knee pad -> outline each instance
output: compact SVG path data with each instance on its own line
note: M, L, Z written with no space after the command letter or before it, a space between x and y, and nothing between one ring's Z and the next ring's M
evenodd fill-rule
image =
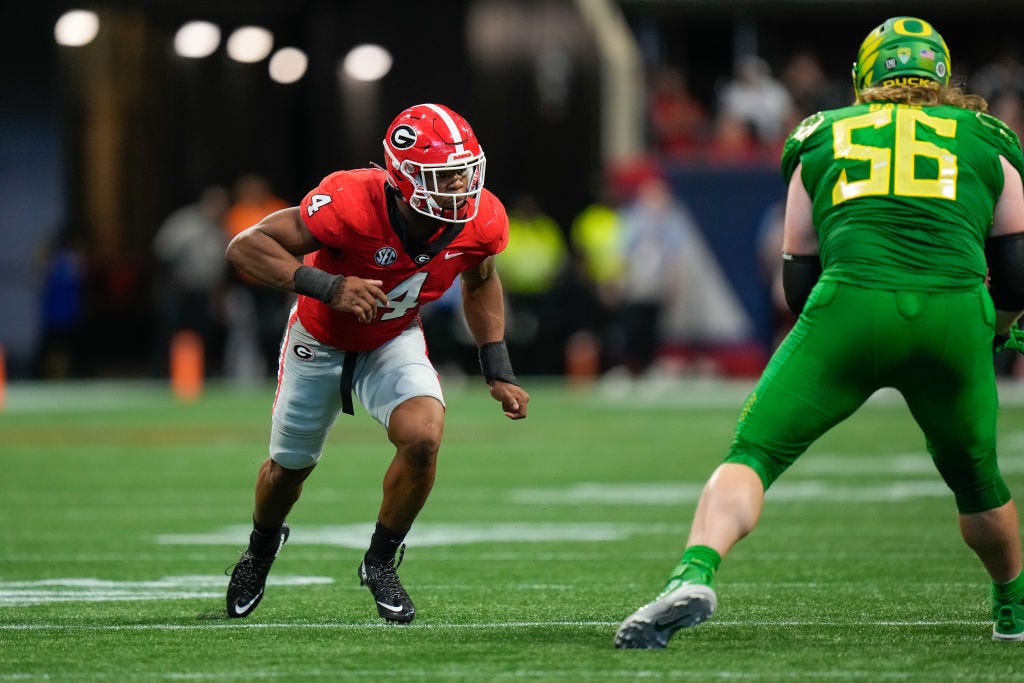
M315 466L321 457L326 436L325 434L317 434L306 436L286 433L275 425L272 431L270 442L269 453L271 459L286 469L302 469Z

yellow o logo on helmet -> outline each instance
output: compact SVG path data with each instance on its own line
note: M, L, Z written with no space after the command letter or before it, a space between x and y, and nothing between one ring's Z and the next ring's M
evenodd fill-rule
M927 21L910 17L902 17L893 20L892 31L901 35L922 37L934 35L935 31ZM916 31L912 30L907 27L907 22L913 22L920 26L920 30Z

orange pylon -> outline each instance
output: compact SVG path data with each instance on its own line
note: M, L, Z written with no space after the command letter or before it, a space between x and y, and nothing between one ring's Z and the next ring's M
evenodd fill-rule
M203 343L198 334L190 330L181 330L172 337L170 345L170 377L172 390L179 399L188 402L194 401L202 392L205 372Z

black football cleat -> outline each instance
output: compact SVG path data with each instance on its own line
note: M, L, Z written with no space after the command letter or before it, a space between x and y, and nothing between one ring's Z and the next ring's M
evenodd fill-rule
M415 616L415 608L408 594L402 585L396 570L404 556L404 544L398 560L390 563L369 563L365 560L359 565L358 574L360 584L368 587L374 598L379 615L387 621L403 623L411 622Z
M228 618L242 618L248 616L259 604L264 594L267 577L274 560L288 538L290 531L288 524L283 524L281 530L278 543L273 554L268 556L254 554L250 546L244 551L239 560L234 566L228 586L226 596L227 612Z

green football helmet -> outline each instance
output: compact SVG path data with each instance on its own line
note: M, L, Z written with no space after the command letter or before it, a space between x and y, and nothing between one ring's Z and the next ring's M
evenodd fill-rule
M869 33L861 45L852 72L855 93L859 96L864 89L881 85L947 85L950 77L949 50L940 34L927 22L921 19L903 16L889 19Z

